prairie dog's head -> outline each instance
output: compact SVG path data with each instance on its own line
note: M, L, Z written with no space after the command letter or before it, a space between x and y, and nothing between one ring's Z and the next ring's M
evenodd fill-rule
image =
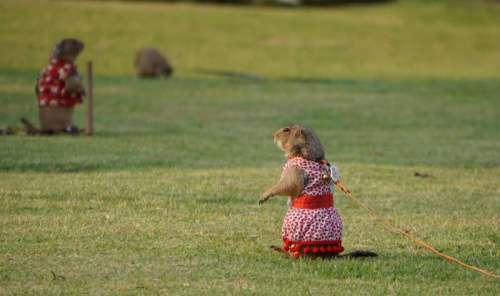
M51 56L53 58L64 61L74 63L79 55L82 51L84 47L84 43L75 39L69 38L67 39L63 39L56 43L52 51Z
M295 124L287 125L277 130L273 135L275 144L289 156L298 155L309 160L318 161L324 158L324 150L316 134L311 128Z

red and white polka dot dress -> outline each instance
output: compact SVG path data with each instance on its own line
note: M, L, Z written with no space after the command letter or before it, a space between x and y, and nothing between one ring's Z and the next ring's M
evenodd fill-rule
M306 174L308 181L300 196L296 199L284 218L282 232L282 238L285 244L284 251L291 252L294 257L298 257L302 254L313 253L340 253L345 249L341 246L343 226L341 219L336 209L333 205L333 182L331 178L324 178L324 176L329 174L326 168L322 163L308 160L299 157L289 158L283 169L283 173L292 166L297 166ZM337 167L332 167L335 179L337 174Z

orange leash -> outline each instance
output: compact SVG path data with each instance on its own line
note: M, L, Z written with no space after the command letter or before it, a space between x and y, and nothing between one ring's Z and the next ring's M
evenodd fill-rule
M452 257L442 253L433 248L418 240L412 236L391 224L389 221L383 218L371 210L362 202L352 195L348 189L338 180L334 180L334 183L347 195L353 200L362 206L369 213L382 221L392 229L402 235L407 237L416 243L428 249L438 255L455 262L461 265L474 270L482 273L488 276L493 278L500 279L500 276L490 273L486 271L467 264L460 261Z

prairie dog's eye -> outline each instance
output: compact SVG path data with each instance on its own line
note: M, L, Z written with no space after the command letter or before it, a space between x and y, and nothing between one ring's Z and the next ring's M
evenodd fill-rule
M286 127L288 128L284 128L283 131L284 132L290 132L290 128Z

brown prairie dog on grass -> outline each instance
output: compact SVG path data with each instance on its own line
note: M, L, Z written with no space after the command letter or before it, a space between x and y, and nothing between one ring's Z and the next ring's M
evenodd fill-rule
M140 50L136 55L135 59L134 64L136 71L136 75L141 78L150 77L158 77L162 76L169 77L172 75L173 71L172 67L167 60L157 49L151 47L147 47Z

